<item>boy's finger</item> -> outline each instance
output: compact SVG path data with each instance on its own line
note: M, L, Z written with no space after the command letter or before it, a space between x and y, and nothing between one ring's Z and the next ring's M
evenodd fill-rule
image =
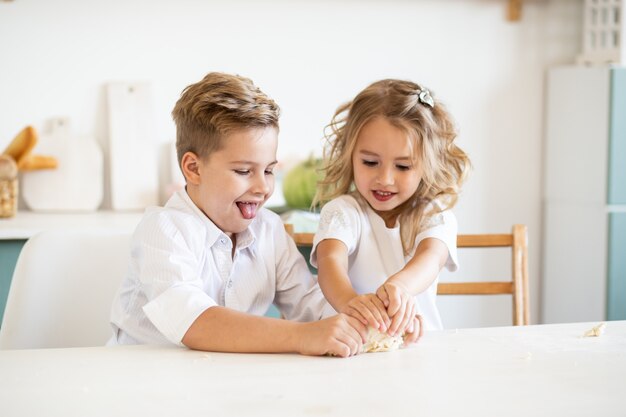
M360 350L361 344L361 340L357 331L352 327L351 323L359 323L353 317L346 317L347 321L340 322L338 330L331 343L330 351L336 356L346 357L356 355Z
M348 326L348 328L340 337L340 342L347 346L349 350L349 356L352 356L360 352L361 341L357 331L355 336L351 331L355 330Z
M333 356L337 356L345 358L346 357L350 356L350 350L349 346L337 339L330 345L327 354Z

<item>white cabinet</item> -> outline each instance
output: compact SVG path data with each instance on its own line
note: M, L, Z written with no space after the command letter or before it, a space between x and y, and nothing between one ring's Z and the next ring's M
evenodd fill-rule
M559 67L548 71L546 135L545 182L543 206L544 226L542 284L542 323L626 319L626 67Z

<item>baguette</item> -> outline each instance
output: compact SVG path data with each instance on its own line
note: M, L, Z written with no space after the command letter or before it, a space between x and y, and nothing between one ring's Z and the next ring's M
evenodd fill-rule
M17 164L19 169L22 160L27 158L37 142L37 134L35 130L32 126L25 126L12 141L2 153L11 156Z
M54 169L58 167L58 162L56 158L52 156L38 155L30 154L26 158L22 159L18 165L19 170L24 171L31 171L45 169Z
M0 181L5 180L11 180L17 178L18 172L17 166L14 160L11 156L7 155L0 155Z

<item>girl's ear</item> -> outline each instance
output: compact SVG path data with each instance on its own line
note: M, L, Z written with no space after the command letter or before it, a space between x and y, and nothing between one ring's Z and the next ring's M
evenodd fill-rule
M181 165L182 171L187 183L194 185L199 185L200 181L199 165L200 163L198 156L192 152L186 152L183 156L181 160Z

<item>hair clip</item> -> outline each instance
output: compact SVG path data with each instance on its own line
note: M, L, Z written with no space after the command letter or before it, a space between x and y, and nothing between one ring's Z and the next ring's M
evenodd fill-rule
M420 102L431 107L432 108L434 108L434 101L430 93L427 89L420 89L418 92L418 97Z

